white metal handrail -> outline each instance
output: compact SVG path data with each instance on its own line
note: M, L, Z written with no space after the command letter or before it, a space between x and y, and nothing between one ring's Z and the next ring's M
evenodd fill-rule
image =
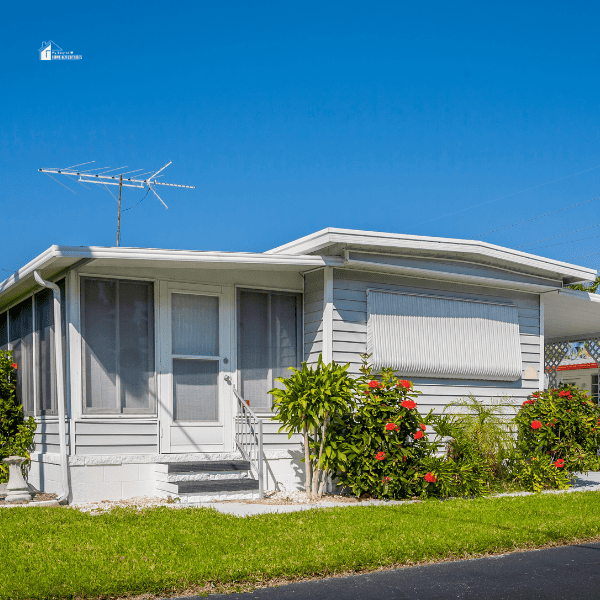
M263 465L264 460L263 451L263 422L252 410L246 400L238 393L237 389L233 385L233 391L236 399L237 407L235 418L235 442L244 459L250 463L252 469L256 475L259 485L259 497L264 498L264 488Z

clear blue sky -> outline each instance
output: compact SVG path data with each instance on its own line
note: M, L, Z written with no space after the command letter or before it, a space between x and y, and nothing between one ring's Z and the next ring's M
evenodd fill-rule
M600 5L592 2L392 2L386 3L318 2L62 2L13 2L3 5L0 113L0 180L1 216L0 269L15 270L52 244L110 246L115 244L116 202L105 190L71 184L76 196L36 170L44 166L63 167L92 160L99 166L157 169L172 159L164 180L195 185L195 190L165 190L166 211L152 195L122 217L122 246L262 251L327 226L467 238L600 196L600 95L598 26ZM481 237L488 242L514 247L600 224L600 200ZM600 226L522 249L596 268L600 267ZM49 39L83 57L81 61L39 61L37 50ZM587 172L449 216L444 215L583 171ZM138 189L123 194L125 208L142 199Z

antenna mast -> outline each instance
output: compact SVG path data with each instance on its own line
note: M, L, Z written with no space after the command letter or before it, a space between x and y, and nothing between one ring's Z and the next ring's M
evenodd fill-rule
M147 193L151 191L158 199L167 210L169 208L155 190L154 187L158 185L181 188L191 189L195 189L195 186L176 184L157 181L157 177L161 177L160 173L170 165L173 161L170 161L160 169L145 179L140 178L148 173L152 173L151 171L132 177L124 178L123 175L134 173L144 169L137 169L133 171L121 172L117 175L107 175L107 173L128 167L121 167L117 169L113 169L106 167L98 169L94 168L83 171L74 169L81 166L90 164L96 161L92 161L63 169L49 168L40 168L39 171L47 174L53 179L51 173L65 175L70 178L77 177L73 179L85 187L85 183L91 183L103 185L119 185L119 191L118 204L117 235L116 246L118 247L120 242L121 201L122 191L123 187L147 189ZM92 171L101 171L98 173L92 173Z

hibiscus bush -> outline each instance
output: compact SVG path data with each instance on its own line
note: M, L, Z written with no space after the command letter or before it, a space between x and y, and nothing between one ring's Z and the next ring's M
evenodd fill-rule
M430 412L425 416L421 415L417 408L418 391L414 390L411 381L397 378L391 368L382 368L376 380L373 376L372 367L364 363L357 387L360 393L355 412L339 414L329 427L329 435L340 450L334 465L337 470L338 483L359 496L366 494L374 497L396 499L417 496L423 497L456 495L461 496L483 493L483 481L477 466L468 460L456 461L449 457L437 457L436 453L440 440L439 436L429 437L437 418Z
M411 382L397 379L391 369L382 369L378 379L371 378L371 367L363 366L363 377L359 379L357 387L360 395L355 411L337 415L329 427L330 442L338 445L340 452L333 466L337 469L339 485L351 489L358 497L366 493L378 497L409 497L421 489L425 474L418 467L422 459L430 454L430 444L425 433L431 416L422 417L416 409L418 393L413 390Z
M9 468L1 460L13 455L25 457L27 461L22 466L24 473L29 463L29 451L33 444L33 436L37 426L32 416L25 420L23 413L23 408L16 397L16 371L18 365L12 362L12 351L5 352L0 351L0 484L8 481Z
M518 430L518 453L525 459L547 457L555 469L561 469L569 473L600 469L600 462L597 454L600 443L600 408L584 391L573 385L564 385L556 389L552 389L546 392L535 392L524 402L515 419Z

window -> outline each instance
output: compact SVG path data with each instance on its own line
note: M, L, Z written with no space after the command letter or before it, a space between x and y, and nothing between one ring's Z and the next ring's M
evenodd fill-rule
M156 409L154 374L154 316L153 283L145 282L89 278L81 278L81 313L84 413L154 413Z
M246 290L239 290L238 295L238 365L240 373L240 391L245 400L249 401L252 408L271 410L271 398L267 392L276 386L275 378L287 376L287 367L298 367L301 353L299 326L301 322L301 294Z
M598 404L600 404L599 382L599 376L597 375L592 375L591 395L595 399Z
M391 367L402 375L420 377L512 381L520 379L522 374L522 365L517 307L509 305L369 290L367 296L367 351L372 354L373 368Z

